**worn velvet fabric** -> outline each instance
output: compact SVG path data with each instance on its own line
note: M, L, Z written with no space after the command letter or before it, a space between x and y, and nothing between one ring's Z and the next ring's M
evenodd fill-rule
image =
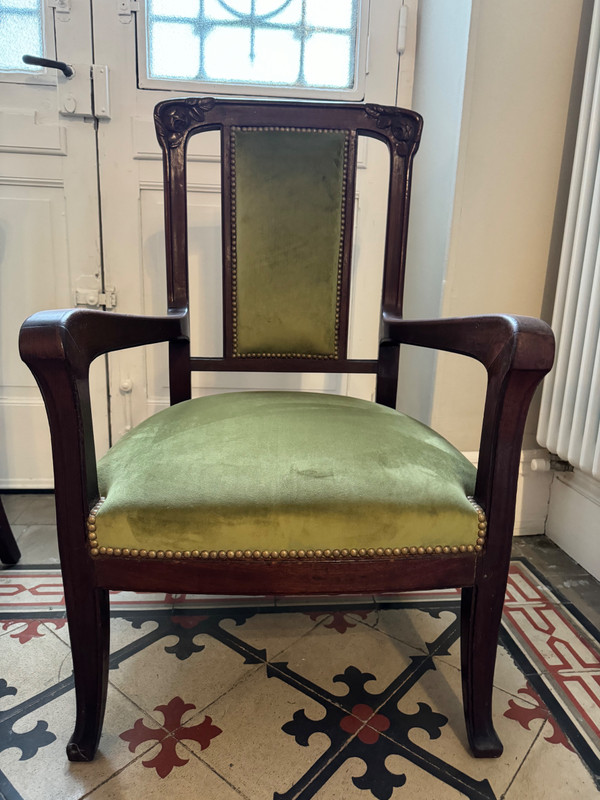
M336 351L336 311L339 261L341 248L346 136L343 131L329 132L258 130L238 130L233 133L234 260L236 331L235 350L236 354L288 354L334 356Z
M478 534L478 515L466 496L474 491L475 468L445 440L423 424L386 407L345 396L289 392L245 392L200 398L178 404L149 418L127 434L98 462L101 494L107 496L96 519L98 546L153 550L286 550L475 545Z

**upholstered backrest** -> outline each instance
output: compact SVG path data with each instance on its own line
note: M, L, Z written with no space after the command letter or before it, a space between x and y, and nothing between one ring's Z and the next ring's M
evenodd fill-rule
M348 131L283 128L234 127L231 133L231 177L235 200L232 206L232 254L233 354L239 357L262 356L337 358L340 344L340 314L345 232L349 212L345 189L348 173Z
M390 181L382 298L385 309L401 312L411 162L419 141L422 119L412 111L369 105L332 105L183 98L160 103L155 110L156 131L164 153L168 299L171 310L188 307L186 192L186 148L189 137L203 131L221 131L223 270L223 358L191 358L191 369L377 372L377 361L347 359L347 347L352 241L358 135L365 135L385 141L390 151ZM183 361L180 349L176 360Z

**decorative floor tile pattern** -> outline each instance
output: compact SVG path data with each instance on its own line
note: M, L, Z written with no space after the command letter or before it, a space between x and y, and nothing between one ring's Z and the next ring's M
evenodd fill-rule
M257 604L234 607L229 599L160 594L112 593L110 683L106 719L98 755L92 764L69 764L64 749L75 720L68 633L60 573L52 567L17 567L0 571L0 798L7 800L96 800L170 797L218 800L375 800L472 798L476 800L544 800L597 797L600 780L600 648L597 629L522 558L512 564L496 671L494 705L495 723L506 750L498 760L476 760L469 755L463 721L458 646L458 591L447 591L364 598L341 603L283 604L282 598L260 598Z

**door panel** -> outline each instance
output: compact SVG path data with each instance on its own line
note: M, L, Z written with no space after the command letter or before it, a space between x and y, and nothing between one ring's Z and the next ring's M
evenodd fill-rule
M94 119L60 114L57 76L49 70L40 74L0 73L0 109L0 487L19 488L49 488L53 485L49 437L44 406L32 376L18 356L18 333L21 322L34 311L73 306L77 285L100 286L101 271ZM91 63L91 16L87 3L73 3L71 13L54 19L54 9L47 7L47 29L55 35L46 37L46 55L74 63ZM94 367L93 398L98 452L102 452L108 445L108 417L103 363Z

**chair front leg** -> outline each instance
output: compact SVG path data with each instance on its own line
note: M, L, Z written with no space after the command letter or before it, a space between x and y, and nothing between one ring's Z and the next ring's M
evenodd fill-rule
M105 708L108 680L109 636L109 603L107 590L97 588L81 579L74 585L70 586L65 578L65 590L72 656L76 698L76 723L74 732L67 746L67 756L70 761L91 761L96 753L101 733Z
M461 611L461 669L463 700L467 737L474 757L487 758L499 757L503 751L503 746L494 728L492 717L492 700L494 672L499 630L503 605L505 580L501 576L492 580L486 579L477 581L474 587L462 588Z

